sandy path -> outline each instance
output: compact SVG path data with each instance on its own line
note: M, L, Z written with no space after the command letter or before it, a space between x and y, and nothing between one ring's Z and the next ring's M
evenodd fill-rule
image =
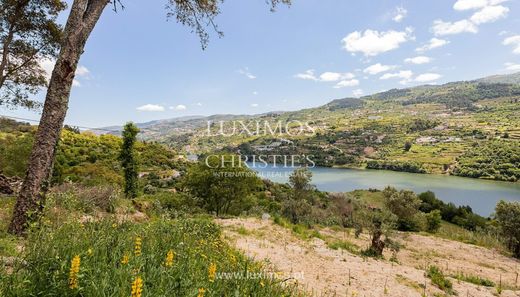
M291 231L267 221L251 218L247 219L239 219L217 220L224 228L224 233L235 246L257 260L266 261L273 270L279 272L281 278L292 277L305 290L315 296L394 296L398 297L421 296L424 290L422 286L426 285L426 296L432 296L436 293L441 297L443 292L431 284L430 280L424 277L424 266L430 264L435 264L444 269L444 265L448 265L448 273L460 270L495 280L502 275L503 283L514 283L517 261L497 254L492 251L474 246L433 237L410 234L399 236L404 246L398 256L399 263L361 257L342 250L331 250L323 240L315 238L310 241L299 239ZM479 286L451 279L454 287L460 296L490 297L496 295L496 289ZM345 232L336 232L329 229L319 231L329 238L346 239L363 247L368 244L367 238L356 239ZM501 296L520 296L520 291L504 290ZM387 260L390 255L385 255Z

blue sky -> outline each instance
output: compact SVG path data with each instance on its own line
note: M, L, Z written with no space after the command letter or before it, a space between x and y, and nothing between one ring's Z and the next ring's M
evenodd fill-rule
M294 110L321 105L335 99L428 83L441 83L460 80L468 80L488 75L520 71L520 0L357 1L337 0L295 0L290 8L281 6L272 14L264 0L226 0L216 21L225 35L221 40L213 33L207 50L202 50L197 36L173 20L167 22L163 3L145 4L141 1L124 0L125 10L115 13L107 8L89 40L81 60L66 122L74 125L97 127L122 124L127 121L141 122L190 115L207 115L219 113L250 114L283 110ZM38 118L38 114L21 110L0 109L2 114Z

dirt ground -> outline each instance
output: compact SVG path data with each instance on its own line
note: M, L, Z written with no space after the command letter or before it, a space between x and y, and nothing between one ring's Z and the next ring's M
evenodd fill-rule
M435 265L442 269L445 275L454 275L458 273L482 277L493 281L497 284L502 283L503 290L500 296L520 296L520 285L514 283L518 281L519 261L504 256L492 250L458 242L442 239L432 236L404 233L396 236L402 246L397 256L397 262L389 261L391 254L385 252L385 260L378 260L359 256L341 249L336 250L329 248L324 240L316 238L309 240L300 239L289 229L273 224L271 220L248 218L219 220L218 223L223 227L226 238L239 249L259 261L265 261L270 269L287 282L295 282L304 290L315 296L355 296L359 297L386 296L406 297L410 296L444 296L444 292L437 288L425 275L425 269L430 265ZM453 284L453 288L459 296L471 296L475 297L498 296L497 288L480 286L450 278ZM362 248L368 247L368 235L363 234L358 238L346 231L336 231L326 228L319 231L327 241L343 240L353 243Z

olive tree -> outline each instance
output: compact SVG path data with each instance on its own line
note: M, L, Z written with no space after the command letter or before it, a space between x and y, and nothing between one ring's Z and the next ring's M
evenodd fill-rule
M515 258L520 258L520 202L515 201L513 202L507 202L502 200L497 203L495 210L495 217L497 221L503 237L509 249L512 253Z

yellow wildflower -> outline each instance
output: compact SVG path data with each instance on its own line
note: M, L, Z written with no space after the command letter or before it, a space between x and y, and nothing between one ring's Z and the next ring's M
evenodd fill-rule
M143 282L141 277L137 276L133 282L132 284L131 291L131 297L141 297L142 292L142 288Z
M197 297L204 297L205 290L204 288L200 288L198 289L198 293Z
M76 254L71 261L71 265L69 275L69 288L72 289L77 289L79 286L78 276L80 268L80 256Z
M208 269L208 278L210 282L214 282L216 275L216 273L217 267L215 263L211 263Z
M129 258L128 254L125 253L122 258L121 260L121 264L123 264L124 265L129 263Z
M87 254L91 256L93 253L92 247L91 249L90 247L87 251Z
M140 256L142 251L141 250L142 245L142 241L141 237L137 236L135 239L135 245L134 252L135 256Z
M260 284L260 286L263 287L266 285L264 283L261 279Z
M174 254L173 250L169 250L166 257L165 262L165 266L168 267L172 267L173 265L174 258Z

